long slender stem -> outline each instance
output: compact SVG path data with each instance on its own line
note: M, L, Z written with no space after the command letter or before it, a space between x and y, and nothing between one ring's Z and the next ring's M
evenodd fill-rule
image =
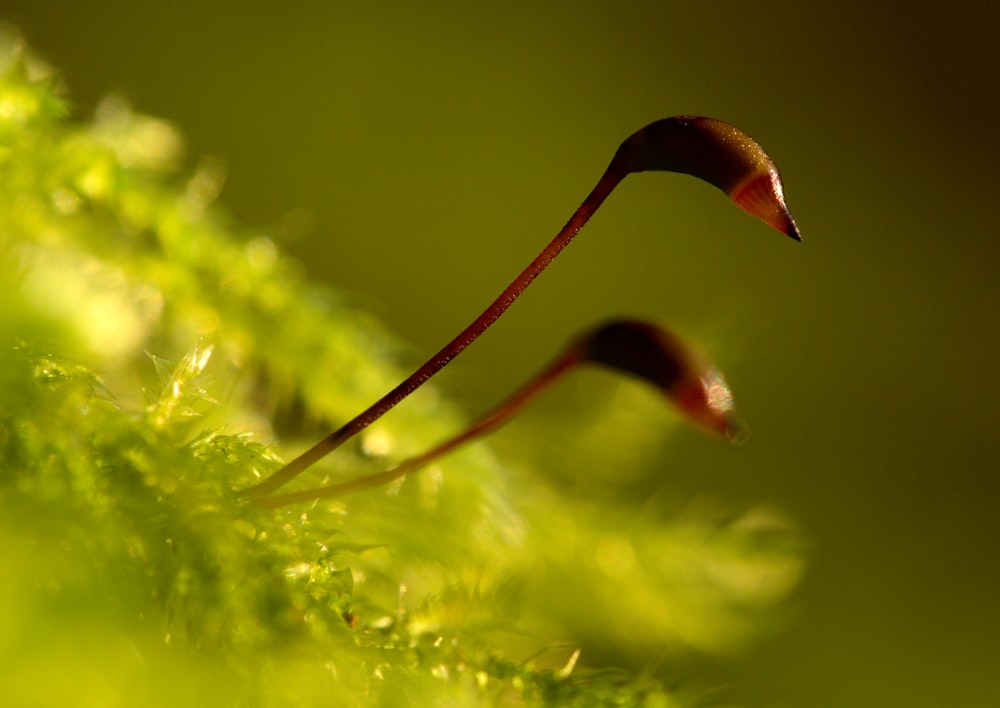
M351 420L290 462L269 478L244 491L256 497L267 495L273 492L382 416L446 365L492 325L551 262L571 241L587 222L617 185L629 173L614 160L597 184L566 224L541 252L473 322L405 380Z
M422 468L434 460L443 456L463 444L484 435L505 423L558 378L582 360L575 349L571 348L502 403L480 418L461 433L443 442L426 452L404 461L392 469L328 486L257 499L256 503L263 506L273 508L301 502L334 497L386 484Z

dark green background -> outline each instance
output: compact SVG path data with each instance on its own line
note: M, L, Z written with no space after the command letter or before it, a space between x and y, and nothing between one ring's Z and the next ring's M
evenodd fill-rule
M1000 10L988 3L574 3L296 3L94 0L72 3L7 0L0 17L19 26L35 49L61 69L82 116L109 90L123 93L142 111L174 120L189 139L190 156L221 156L230 170L223 200L240 221L282 234L309 272L355 294L412 344L413 360L430 353L470 320L553 234L592 186L623 137L656 118L679 113L707 114L737 123L764 143L785 174L787 197L806 241L796 245L745 217L713 189L678 175L631 176L580 238L494 329L441 378L441 385L473 413L491 404L579 328L613 314L639 314L672 324L701 343L726 372L754 438L736 453L685 430L648 452L647 464L669 475L664 484L745 504L773 502L796 518L814 545L791 627L722 667L736 696L756 705L837 706L994 706L1000 703L1000 513L997 454L1000 257L996 227ZM503 454L530 460L532 432L597 416L579 409L602 400L568 384L497 440Z

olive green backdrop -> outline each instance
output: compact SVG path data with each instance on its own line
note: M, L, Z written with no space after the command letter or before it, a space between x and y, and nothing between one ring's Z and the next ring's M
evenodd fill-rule
M701 344L726 372L753 436L736 451L684 429L669 438L617 436L602 465L644 466L680 497L706 494L738 504L774 503L794 518L811 541L811 559L788 628L742 656L712 660L737 697L753 705L844 706L1000 705L1000 511L997 455L1000 252L996 222L1000 11L988 3L683 3L679 2L549 3L138 2L103 0L74 3L7 0L0 18L20 27L36 51L60 68L82 116L109 90L126 95L139 110L171 119L188 136L191 161L207 155L223 159L230 175L222 199L237 219L277 235L309 272L353 293L409 342L414 363L463 327L559 228L601 173L622 138L653 119L680 113L706 114L734 122L762 141L779 164L805 243L795 244L745 217L713 189L681 175L631 176L573 245L496 327L439 380L471 413L486 408L547 357L576 329L615 314L638 314L672 324ZM566 463L568 477L588 471L570 449L576 427L594 428L611 401L587 387L603 383L584 377L561 388L495 440L501 453L522 465Z

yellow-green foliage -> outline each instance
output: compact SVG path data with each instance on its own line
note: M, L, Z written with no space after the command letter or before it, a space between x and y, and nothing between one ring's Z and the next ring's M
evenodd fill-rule
M187 172L180 137L170 124L136 113L120 99L106 99L91 122L71 123L54 74L9 37L0 42L0 368L3 396L0 418L0 689L9 705L268 705L517 703L690 705L696 697L661 685L656 674L690 648L725 653L745 643L794 584L801 566L793 535L767 511L725 516L700 510L666 521L593 499L573 499L539 482L517 490L487 448L478 444L403 482L338 500L268 511L248 504L236 492L280 467L274 441L288 437L296 449L357 412L402 379L393 341L373 319L332 291L306 281L267 235L234 227L212 203L222 185L221 169L209 160ZM296 485L304 487L379 469L431 445L459 428L461 418L431 391L422 391ZM651 666L641 674L600 670L574 650L588 643Z

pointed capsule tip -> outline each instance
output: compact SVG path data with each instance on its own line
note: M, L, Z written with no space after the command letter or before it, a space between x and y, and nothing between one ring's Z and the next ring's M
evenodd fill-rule
M794 240L801 241L801 237L797 226L785 203L780 175L775 168L756 174L729 191L729 196L741 209Z

